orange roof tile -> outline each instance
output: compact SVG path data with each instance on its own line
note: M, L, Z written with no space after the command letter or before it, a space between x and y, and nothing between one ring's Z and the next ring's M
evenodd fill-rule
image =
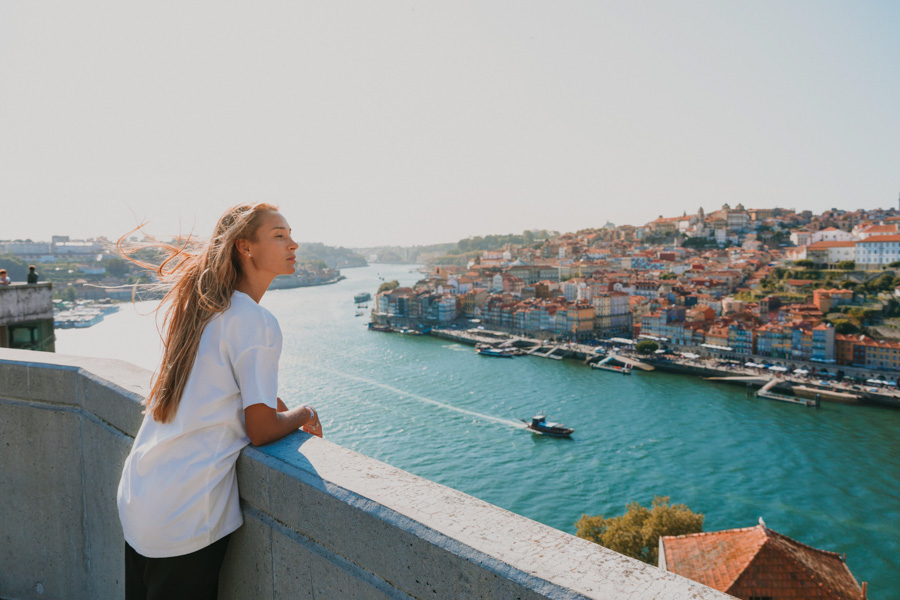
M836 600L858 600L862 594L862 589L839 554L813 548L769 529L762 524L755 527L679 536L665 536L661 538L667 570L722 591L740 597L767 595L759 593L759 589L778 590L780 598L832 598Z

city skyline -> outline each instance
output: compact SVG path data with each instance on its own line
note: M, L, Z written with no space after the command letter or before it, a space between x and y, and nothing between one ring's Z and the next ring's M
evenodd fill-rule
M456 3L448 5L346 3L321 6L294 4L252 7L164 3L142 8L101 1L87 5L21 3L0 7L0 117L4 133L0 140L0 239L118 237L145 220L148 231L160 237L192 231L207 236L222 209L236 202L262 200L280 204L299 240L351 247L445 243L476 235L519 233L528 228L573 231L606 223L641 225L657 217L742 203L746 208L848 209L897 206L900 156L900 85L894 73L900 45L893 33L900 7L889 3L824 6L811 2L723 5L712 2L629 4Z

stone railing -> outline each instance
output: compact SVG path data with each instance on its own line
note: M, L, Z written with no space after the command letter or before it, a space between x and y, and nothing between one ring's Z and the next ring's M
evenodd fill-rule
M289 598L372 599L629 599L659 598L724 599L728 596L330 443L299 432L271 446L244 449L237 465L245 523L233 538L223 570L220 598L248 599ZM149 389L150 372L122 362L6 349L0 355L0 598L123 598L123 540L114 500L121 468L141 421L140 402Z

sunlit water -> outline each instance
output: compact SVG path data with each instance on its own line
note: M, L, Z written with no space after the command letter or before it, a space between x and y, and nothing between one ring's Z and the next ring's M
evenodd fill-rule
M311 403L320 410L328 440L570 533L581 514L621 514L630 500L648 505L655 495L664 495L706 515L705 531L754 526L761 515L769 527L814 547L847 554L850 568L859 580L870 581L872 598L900 598L900 490L900 410L825 404L820 410L748 398L743 389L682 376L639 372L629 377L590 369L575 361L554 361L533 357L498 359L479 356L469 347L433 338L371 332L364 327L368 317L355 317L354 293L376 290L381 278L410 284L420 277L406 266L377 265L344 271L347 279L334 285L268 292L261 303L278 317L284 336L279 390L288 405ZM58 353L120 358L153 370L161 353L153 318L139 316L153 305L128 305L90 329L57 331ZM572 440L553 439L530 434L519 421L541 410L577 429Z

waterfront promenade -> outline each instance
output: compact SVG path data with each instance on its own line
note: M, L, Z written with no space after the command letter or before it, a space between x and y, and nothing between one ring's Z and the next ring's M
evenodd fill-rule
M696 376L743 386L761 387L774 379L778 380L777 388L783 389L798 386L802 388L821 389L823 401L863 402L900 408L900 390L882 386L876 387L865 380L879 376L870 370L831 365L827 365L830 375L841 369L845 375L861 381L854 383L844 380L824 379L817 371L827 366L819 363L766 358L748 354L742 361L698 354L704 349L684 348L649 356L641 356L627 348L619 346L614 351L616 355L641 362L663 371ZM464 344L512 345L525 348L540 347L548 351L552 348L555 355L586 362L593 362L607 355L602 347L570 342L549 342L505 332L476 328L464 329L432 329L430 335ZM776 370L763 366L746 366L771 364L776 366ZM796 369L808 373L795 373Z

